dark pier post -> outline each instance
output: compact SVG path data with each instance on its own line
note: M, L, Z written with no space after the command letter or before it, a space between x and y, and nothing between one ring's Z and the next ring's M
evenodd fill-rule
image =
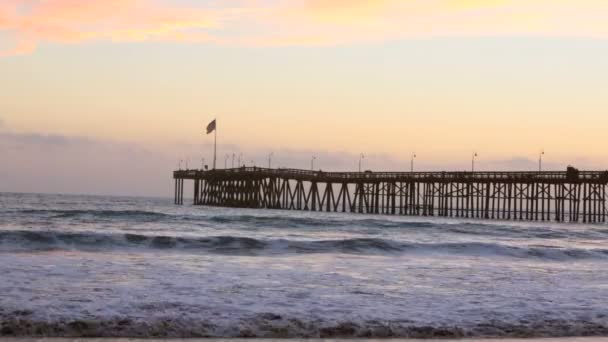
M182 179L177 178L176 180L175 178L175 204L180 205L184 204L183 203L183 184L184 180Z
M520 183L519 186L517 186L515 187L519 189L519 220L523 220L523 214L524 196L525 192L523 183Z
M602 185L602 222L605 223L606 223L606 215L608 215L608 207L606 207L606 185Z
M544 183L540 183L540 192L541 210L541 221L545 221L545 197L546 199L545 185Z
M594 208L593 223L597 223L601 222L601 211L600 213L601 205L601 193L600 186L599 184L595 184L593 185L594 189Z
M373 201L374 205L373 213L375 214L379 214L381 212L379 211L380 207L379 203L380 201L380 184L381 183L377 182L373 185L373 195L374 197Z
M183 201L184 181L183 179L179 179L178 182L178 200L177 198L178 205L183 205Z
M200 180L199 179L195 179L194 182L194 190L193 195L194 193L193 200L193 205L198 205L199 197L199 184Z
M583 195L582 199L583 203L583 209L582 213L583 219L583 223L585 223L587 222L588 214L587 215L588 209L587 211L589 200L589 196L587 184L583 184L583 188L582 191Z
M316 211L322 209L320 204L319 188L319 184L315 181L311 187L309 196L311 199L311 211Z
M568 184L568 188L569 205L568 203L569 211L568 209L569 222L573 222L575 219L575 189L574 184Z
M176 204L177 206L178 202L177 200L178 196L177 190L178 182L179 180L176 178L174 178L174 204Z
M480 218L481 212L482 194L483 188L482 184L477 181L474 183L475 189L475 218Z
M555 210L555 221L560 222L561 199L560 190L561 186L559 185L561 184L555 184L554 186Z
M512 211L513 193L513 183L509 182L508 185L508 201L507 216L507 220L511 220L512 216Z
M490 216L489 210L490 206L490 195L491 183L487 182L485 184L486 190L485 203L484 214L484 218L489 220Z
M347 183L342 183L341 195L342 207L342 211L343 213L347 212L347 195L349 194L348 185ZM348 200L350 203L350 197L349 195ZM352 204L350 204L351 209L352 208Z
M575 218L574 222L579 222L580 220L580 212L581 192L582 188L581 184L578 183L574 185L576 190L575 193L575 208L576 206L575 213Z
M559 202L559 210L561 218L560 222L564 222L566 219L566 195L567 193L565 184L560 184L559 187L559 193L560 197Z
M513 219L516 220L518 219L518 199L519 201L518 194L518 185L517 183L513 183L512 185L513 191L513 209L512 213L513 215Z
M328 212L332 211L333 197L333 184L331 183L327 183L324 196L326 203L325 202L326 207L326 211Z
M177 205L180 205L180 188L182 180L180 179L176 179L176 194L175 201Z

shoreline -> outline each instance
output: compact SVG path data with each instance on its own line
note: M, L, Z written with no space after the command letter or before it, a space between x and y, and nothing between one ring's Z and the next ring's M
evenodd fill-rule
M555 321L549 320L516 324L494 321L483 323L458 325L425 324L403 321L341 321L328 322L320 319L301 320L270 313L259 313L243 319L226 322L204 319L171 317L163 318L137 319L128 317L72 319L67 318L48 321L27 317L33 312L23 311L0 319L0 338L82 338L175 339L210 338L223 339L227 338L308 339L319 339L336 338L341 339L360 338L444 340L475 340L542 339L604 338L608 341L608 325L587 321Z
M198 341L211 342L234 341L240 341L244 342L253 340L260 341L335 341L337 342L349 339L329 339L315 338L311 339L295 338L284 339L248 338L172 338L168 339L146 338L40 338L18 337L16 338L2 338L2 341L13 341L17 342L34 341L50 341L63 342L90 341L88 342L103 341L146 342L157 341L182 341L193 342ZM497 338L489 338L467 339L477 342L608 342L608 337L564 337L562 338L507 338L503 339ZM464 341L461 339L404 339L400 338L392 339L368 339L362 338L357 341L398 341L402 340L410 342L453 342Z

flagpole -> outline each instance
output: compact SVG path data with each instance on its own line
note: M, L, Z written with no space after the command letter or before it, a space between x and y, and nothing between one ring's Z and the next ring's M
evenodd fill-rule
M214 130L214 160L213 167L214 171L216 169L217 153L217 120L215 126L216 126Z

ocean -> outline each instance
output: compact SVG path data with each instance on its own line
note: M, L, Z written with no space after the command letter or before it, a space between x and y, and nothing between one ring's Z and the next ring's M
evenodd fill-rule
M164 199L0 193L0 336L131 337L403 337L411 338L608 336L608 225L484 221L478 220L218 208L173 205L173 199Z

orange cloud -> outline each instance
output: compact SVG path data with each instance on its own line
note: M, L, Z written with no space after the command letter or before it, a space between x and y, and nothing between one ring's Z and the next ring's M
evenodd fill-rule
M321 20L338 21L348 21L357 20L363 17L380 16L387 6L396 1L394 0L309 0L304 3L303 11L306 15L310 15L314 18Z
M274 18L276 27L280 28L271 37L259 37L261 42L293 44L337 44L367 41L376 41L434 37L459 36L547 36L608 38L608 23L600 14L608 12L608 2L603 0L408 0L309 0L298 6L290 7Z
M608 38L608 23L602 14L608 12L608 3L604 0L327 0L305 0L285 2L272 2L253 0L237 0L218 2L214 5L178 6L175 1L165 0L0 0L0 34L9 35L14 42L13 47L3 53L27 53L33 51L41 42L72 43L86 41L166 41L212 43L239 45L319 45L443 36L532 35L597 37Z
M0 10L0 30L7 31L16 37L16 45L6 53L23 53L31 51L41 42L52 42L69 43L93 40L128 41L161 40L183 40L186 34L189 40L205 41L209 39L208 35L196 30L204 30L217 26L220 12L216 10L204 9L178 8L154 3L149 1L140 0L3 0Z

